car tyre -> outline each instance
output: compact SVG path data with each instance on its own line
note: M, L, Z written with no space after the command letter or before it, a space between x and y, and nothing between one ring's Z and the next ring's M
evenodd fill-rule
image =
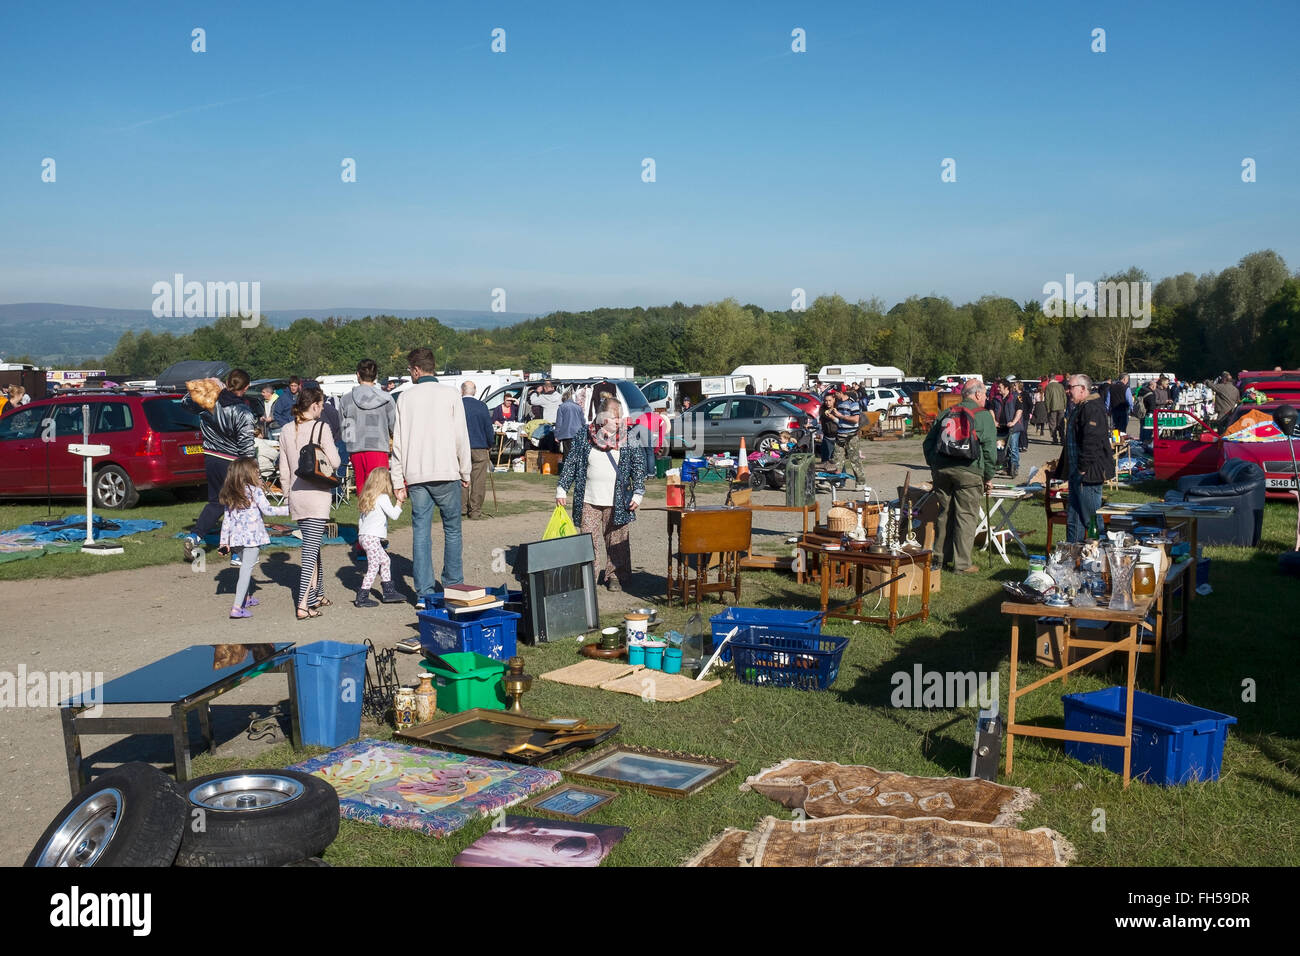
M134 507L139 502L139 493L129 476L119 465L105 465L95 471L93 479L94 498L95 506L102 509L122 510Z
M338 793L327 782L313 775L286 769L229 771L196 778L184 786L191 823L185 830L175 864L184 867L240 867L281 866L319 856L337 836L340 820Z
M754 450L765 455L776 453L780 445L779 436L771 433L765 433L759 437Z
M180 846L187 818L187 802L180 788L167 775L147 764L134 762L109 770L73 797L49 825L26 860L25 866L171 867Z

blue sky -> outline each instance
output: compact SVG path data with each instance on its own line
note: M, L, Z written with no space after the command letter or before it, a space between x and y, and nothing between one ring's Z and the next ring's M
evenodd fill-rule
M792 288L893 302L914 292L969 300L987 292L1039 299L1043 283L1140 266L1153 275L1220 270L1253 250L1272 247L1300 268L1296 34L1300 3L1236 3L666 3L75 3L5 4L0 20L0 302L42 301L149 309L152 284L182 271L188 280L261 281L263 309L357 307L489 309L492 288L505 288L510 312L736 299L788 309ZM357 183L340 182L343 158L356 159ZM192 28L206 29L207 53L191 52ZM1241 182L1242 158L1256 159L1257 182ZM1106 53L1090 52L1093 28L1106 29ZM943 158L956 159L956 183L940 182ZM793 28L806 30L807 53L791 52ZM506 29L506 53L491 52L493 28ZM41 182L43 158L55 159L57 182ZM642 182L642 158L655 159L656 182Z

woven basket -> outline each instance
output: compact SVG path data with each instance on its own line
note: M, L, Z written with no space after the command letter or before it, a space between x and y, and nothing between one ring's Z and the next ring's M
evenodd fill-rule
M857 527L857 513L853 509L842 507L832 507L829 511L827 517L827 530L832 533L842 533L852 530Z

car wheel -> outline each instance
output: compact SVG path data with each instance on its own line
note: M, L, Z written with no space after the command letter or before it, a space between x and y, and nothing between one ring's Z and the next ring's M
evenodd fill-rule
M754 450L765 455L775 453L778 449L780 443L777 435L769 433L760 436Z
M125 509L133 507L138 503L139 494L129 476L119 465L105 465L94 473L94 501L96 506L103 509Z
M280 866L319 856L337 836L340 820L338 795L331 785L318 777L291 769L234 771L214 774L194 779L185 784L192 824L186 827L176 862L178 866L241 867Z
M146 763L127 763L104 774L76 795L52 821L24 863L30 867L90 866L113 867L170 867L179 849L186 822L186 799L178 786L167 775Z

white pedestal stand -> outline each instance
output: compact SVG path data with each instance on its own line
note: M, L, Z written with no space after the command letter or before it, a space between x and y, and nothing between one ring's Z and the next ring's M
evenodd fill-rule
M110 445L82 443L68 446L68 452L83 457L83 478L86 489L86 537L83 543L82 553L101 555L116 555L124 553L124 548L119 544L109 541L95 542L93 536L93 479L92 458L108 455L110 449Z

